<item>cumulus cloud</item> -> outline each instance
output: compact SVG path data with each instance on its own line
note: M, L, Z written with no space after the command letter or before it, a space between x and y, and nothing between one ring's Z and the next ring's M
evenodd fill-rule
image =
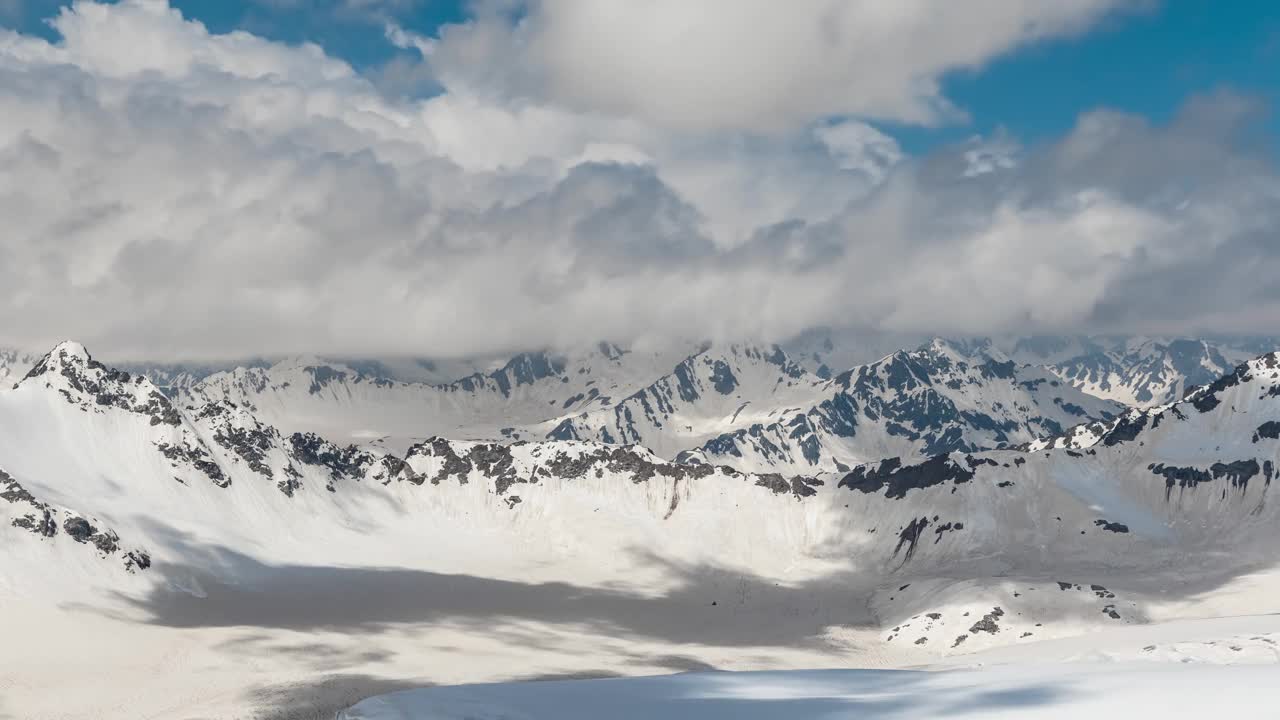
M1079 33L1116 9L1142 6L1130 0L979 0L967 2L850 0L649 0L643 3L632 0L489 0L473 22L447 28L432 48L432 61L446 82L547 99L575 108L635 116L679 128L781 130L834 115L916 123L937 123L963 113L942 95L939 79L946 72L976 68L1004 53L1036 40Z
M1099 330L1270 330L1280 304L1276 228L1280 183L1269 155L1255 152L1250 131L1262 108L1255 100L1227 93L1196 99L1164 126L1105 109L1085 114L1069 134L1053 142L1025 147L1003 134L911 158L883 133L857 120L821 121L781 133L678 130L644 116L446 83L447 92L418 101L394 97L317 46L285 46L246 33L212 34L157 0L126 0L118 4L77 3L53 19L57 43L0 30L0 309L4 340L33 348L70 336L118 357L232 357L290 352L467 355L608 340L780 339L814 325L946 333Z

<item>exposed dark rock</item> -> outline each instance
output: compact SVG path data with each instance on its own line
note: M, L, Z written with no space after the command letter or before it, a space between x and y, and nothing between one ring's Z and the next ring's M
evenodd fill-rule
M913 557L920 539L926 529L930 524L930 520L925 517L912 520L900 533L898 542L894 550L895 558L905 545L907 546L903 559L904 564Z
M49 538L56 536L58 530L56 521L51 510L41 507L39 515L29 514L14 519L10 525Z
M1100 527L1105 530L1110 532L1124 534L1129 533L1129 528L1125 525L1121 523L1111 522L1103 519L1095 520L1095 526Z
M319 394L323 388L334 382L341 382L346 381L348 376L346 372L327 366L308 366L302 369L311 376L311 382L308 391L311 395Z
M141 551L130 551L125 554L125 569L131 572L135 569L143 570L150 569L152 562L148 553Z
M1249 480L1261 473L1261 468L1255 459L1239 461L1234 461L1230 463L1216 463L1210 467L1210 471L1215 479L1228 479L1233 487L1242 490L1246 488Z
M909 490L926 488L942 484L949 481L956 485L966 483L973 479L974 473L955 462L947 455L939 455L916 465L904 466L895 458L883 461L877 466L859 466L843 478L838 486L871 494L885 490L887 498L902 499Z
M1257 443L1264 439L1280 439L1280 422L1273 421L1269 421L1259 426L1253 437L1253 442Z
M1134 441L1149 424L1149 416L1145 413L1133 413L1118 419L1102 439L1102 444L1106 446L1114 446L1121 443Z
M988 465L992 467L998 467L999 463L993 459L989 458L978 458L971 455L966 455L965 460L970 469L975 469L984 465Z
M1245 363L1240 365L1231 373L1220 378L1201 390L1195 391L1188 396L1191 400L1191 404L1201 413L1206 413L1218 407L1221 401L1218 395L1225 390L1238 385L1251 379L1249 372L1249 365Z
M1166 481L1166 499L1174 487L1189 488L1218 479L1227 479L1235 489L1245 490L1250 479L1262 473L1262 469L1254 459L1225 463L1216 463L1207 470L1203 470L1193 467L1166 466L1162 464L1151 464L1148 469L1157 475L1164 477Z
M53 373L55 368L75 394L62 389L61 394L67 401L84 409L110 407L149 417L151 426L163 424L177 427L181 422L181 416L165 395L153 387L140 397L138 396L150 385L143 376L108 368L94 359L86 352L82 355L66 346L60 345L38 362L25 376L24 381Z
M755 485L768 488L776 494L792 493L797 499L817 495L815 487L824 485L823 481L812 478L796 477L788 479L776 473L758 475Z
M70 536L78 542L84 543L89 541L90 539L97 531L86 519L74 516L66 519L63 523L63 530Z
M722 360L716 360L713 364L713 371L711 380L716 391L723 395L730 395L738 386L738 382L729 365Z
M103 554L114 554L119 548L118 541L118 537L114 532L108 531L104 531L99 533L91 535L90 540Z
M296 477L291 476L277 483L278 490L286 496L292 498L297 490L303 487Z
M262 425L251 429L227 426L219 427L215 432L214 441L224 448L230 450L243 459L251 470L269 479L273 478L273 473L266 461L266 454L274 445L273 437Z
M231 481L203 447L192 447L188 445L173 445L166 443L159 443L155 446L165 457L172 461L184 461L207 476L218 487L225 488L229 486Z
M327 468L332 480L350 479L355 480L361 479L368 468L375 463L376 457L354 446L340 447L312 433L295 433L288 438L292 457L302 464ZM282 492L289 496L299 487L296 470L285 480L278 484Z
M939 542L944 534L948 532L963 530L964 526L962 522L948 522L935 527L934 531L936 535L935 544Z
M29 492L7 473L0 469L0 500L6 501L10 503L17 503L21 502L41 506Z
M991 634L995 634L999 632L998 620L1004 616L1005 612L999 607L994 607L992 611L986 615L969 629L970 634L975 634L979 632L985 632Z

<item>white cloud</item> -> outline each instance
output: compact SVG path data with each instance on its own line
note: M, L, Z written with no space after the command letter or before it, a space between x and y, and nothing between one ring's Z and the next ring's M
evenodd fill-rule
M133 1L112 6L81 2L55 20L59 44L0 31L0 293L0 328L11 343L37 346L74 336L112 355L244 356L278 352L473 354L536 346L659 336L777 339L816 324L948 333L1092 329L1266 330L1275 316L1280 181L1270 160L1241 143L1257 103L1230 94L1194 101L1166 127L1107 110L1085 115L1065 139L1023 149L1003 135L912 158L875 129L853 120L768 135L676 130L635 117L458 87L424 100L389 99L366 78L314 47L289 47L243 33L215 36L158 3ZM982 161L1001 171L973 174Z
M671 127L703 129L787 130L835 115L931 125L961 114L941 93L939 79L946 72L976 68L1006 52L1037 40L1081 32L1116 8L1146 5L1132 0L976 0L953 2L946 0L698 0L528 0L512 13L510 0L486 3L475 21L447 28L434 48L432 62L447 85L491 88L504 94L519 94L581 109L633 116Z
M899 146L892 138L864 123L853 121L845 121L817 128L814 133L837 161L841 169L857 170L878 181L903 158Z

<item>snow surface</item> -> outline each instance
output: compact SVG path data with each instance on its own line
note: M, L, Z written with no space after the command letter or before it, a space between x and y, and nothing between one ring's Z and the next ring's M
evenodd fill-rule
M1276 544L1280 505L1268 498L1280 444L1259 428L1280 421L1280 357L1260 357L1220 386L1105 428L1090 447L947 454L926 473L909 462L860 468L862 480L823 474L819 484L665 463L649 451L573 441L495 445L439 438L406 454L302 443L239 402L169 405L150 381L96 365L78 345L56 347L41 372L0 394L0 467L21 492L0 481L0 635L9 651L0 653L0 714L20 718L272 718L304 706L330 711L391 690L536 677L739 670L999 664L996 653L1032 652L1013 662L1081 659L1093 650L1062 648L1074 638L1129 638L1085 661L1258 664L1273 662L1277 608ZM1231 626L1189 627L1180 620L1227 615L1255 616ZM38 530L46 509L56 514L52 536L13 524L31 515ZM96 532L78 537L66 525L79 517ZM131 551L147 553L149 569L125 561ZM1162 628L1169 634L1144 638L1130 633Z
M1157 717L1180 720L1237 712L1246 717L1261 717L1280 701L1280 666L1202 667L1136 665L1095 667L1047 665L994 670L935 673L907 671L844 670L746 673L695 673L665 677L487 685L426 689L371 698L338 715L339 720L590 720L607 717L622 720L788 720L792 719L921 720L940 718L1012 718L1038 720L1097 718Z

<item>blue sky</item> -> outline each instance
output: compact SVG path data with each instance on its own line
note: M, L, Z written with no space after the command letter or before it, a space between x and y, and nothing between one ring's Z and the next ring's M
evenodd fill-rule
M1022 138L1032 139L1063 133L1080 112L1101 106L1141 114L1158 123L1168 119L1188 96L1225 87L1267 98L1273 104L1280 91L1280 4L1263 0L1167 0L1151 11L1118 17L1082 37L1052 41L1015 52L976 72L954 74L947 79L948 95L969 111L979 132L1001 124Z
M1158 124L1168 119L1190 95L1226 88L1257 96L1274 108L1280 95L1280 4L1263 0L1165 0L1133 11L1117 13L1082 35L1048 40L1013 51L977 69L951 72L943 78L944 93L968 114L968 120L935 127L881 124L909 152L1003 128L1027 143L1056 136L1068 130L1081 112L1103 107L1141 114ZM396 57L414 58L413 52L396 49L385 39L384 23L387 18L420 35L433 36L443 24L467 21L470 3L460 0L376 1L354 10L342 0L171 0L187 17L199 20L216 33L240 29L287 43L314 42L363 71L372 71ZM28 33L50 35L42 20L68 0L20 0L18 13L0 17L0 22ZM1271 112L1267 128L1280 133L1280 113Z

